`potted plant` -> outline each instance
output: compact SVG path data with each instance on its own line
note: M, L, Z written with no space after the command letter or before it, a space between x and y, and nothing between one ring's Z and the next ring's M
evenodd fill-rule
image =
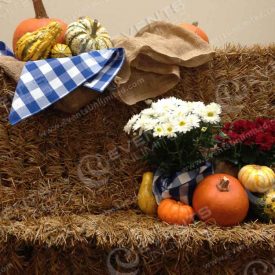
M158 203L165 198L171 198L182 201L187 204L191 204L192 200L192 195L198 181L207 175L213 173L212 164L206 160L209 160L210 150L215 144L215 134L219 126L221 110L220 104L212 103L206 105L202 102L189 102L178 99L174 97L170 97L153 102L150 107L143 110L138 114L134 115L128 122L124 129L129 134L131 133L141 135L146 140L149 150L146 159L154 170L153 192Z
M217 157L219 160L224 161L234 166L238 169L248 164L255 164L269 166L274 165L275 159L274 157L275 153L275 120L267 118L258 118L254 120L246 120L242 119L231 123L225 123L220 133L217 137L218 144Z

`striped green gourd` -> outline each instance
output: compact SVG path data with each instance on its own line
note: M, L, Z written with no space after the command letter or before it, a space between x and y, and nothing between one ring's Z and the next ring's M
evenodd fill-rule
M65 35L66 43L70 48L74 55L78 55L78 54L95 50L110 48L113 46L109 35L105 28L99 23L96 19L94 20L88 17L83 17L78 19L78 21L74 22L69 25Z

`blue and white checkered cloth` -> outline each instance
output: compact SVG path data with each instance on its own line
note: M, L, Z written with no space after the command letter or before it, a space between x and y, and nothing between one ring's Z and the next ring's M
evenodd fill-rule
M153 184L153 192L155 196L156 200L158 204L164 199L171 198L189 205L192 205L192 200L194 191L198 183L205 177L213 173L213 167L210 162L206 162L206 164L196 169L186 172L179 172L170 177L163 177L160 171L158 169L154 175Z
M4 42L0 41L0 56L14 56L13 52L8 48Z
M78 87L82 85L100 93L102 93L114 78L122 67L125 57L125 53L123 48L112 48L81 54L77 56L65 58L50 59L35 61L31 61L26 63L16 88L9 119L12 125L43 110L67 95Z

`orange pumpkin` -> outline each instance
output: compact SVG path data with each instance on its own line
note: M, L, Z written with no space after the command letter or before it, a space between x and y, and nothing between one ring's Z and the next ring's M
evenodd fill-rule
M194 217L194 213L193 208L188 205L183 204L185 203L180 202L170 199L166 199L162 200L158 207L158 217L162 220L170 224L187 225L193 222Z
M181 23L180 25L181 27L186 29L192 32L193 32L202 38L202 39L208 43L209 43L209 40L207 35L202 29L198 27L198 22L195 22L191 24L185 23Z
M215 174L207 177L199 184L194 193L193 200L193 207L200 219L209 223L215 223L221 226L231 226L236 225L240 223L244 220L247 215L249 207L249 201L248 196L245 190L239 181L235 177L225 174Z
M65 33L67 29L67 24L62 21L63 20L57 19L50 19L47 14L43 4L42 0L33 0L33 3L36 17L34 18L27 19L21 22L17 27L14 33L13 40L13 48L15 52L15 50L17 41L25 34L28 32L33 32L43 27L47 26L50 22L54 21L59 23L62 29L62 33L61 34L57 40L58 43L63 43L64 41Z

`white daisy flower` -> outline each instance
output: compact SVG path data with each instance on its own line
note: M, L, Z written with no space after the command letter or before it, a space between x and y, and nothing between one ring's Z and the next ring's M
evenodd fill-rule
M146 118L145 120L144 116L141 116L136 122L133 126L134 127L132 127L134 131L137 131L138 129L143 130L146 124Z
M200 123L201 121L199 117L197 116L199 115L191 114L187 116L187 119L188 123L193 127L191 128L196 128L200 127Z
M176 134L176 130L173 124L171 123L167 123L163 125L164 133L165 136L170 137L174 137L178 136Z
M149 131L153 130L158 123L158 120L156 119L150 118L146 118L148 119L144 119L143 130L145 131Z
M182 104L183 104L184 101L180 99L174 97L170 97L170 98L165 99L168 100L172 105L179 106Z
M174 125L177 132L181 133L185 133L191 130L192 128L192 126L188 120L187 116L183 116L178 118L176 119L178 120L176 120Z
M180 104L177 108L174 113L176 117L177 116L185 116L191 112L190 106L189 106L187 102L182 102L182 104Z
M197 101L199 102L191 102L192 108L192 113L194 114L201 115L201 113L205 108L205 104L203 102Z
M140 114L143 116L143 115L148 116L154 117L156 115L156 111L152 108L149 108L142 110Z
M158 112L161 113L165 112L169 112L169 113L176 109L177 106L167 99L162 99L158 101L157 102L152 104L152 108Z
M155 137L167 136L168 137L176 137L178 133L185 133L192 130L194 128L200 127L201 121L209 123L216 123L220 121L221 108L219 104L213 103L206 105L202 102L189 102L173 97L161 99L151 104L151 107L145 109L138 115L133 116L129 121L124 128L124 131L130 135L131 131L141 134L146 131L151 131ZM202 131L204 131L203 127Z
M221 106L219 104L213 103L209 103L211 104L206 105L204 109L203 109L201 113L202 119L205 122L213 124L220 122Z
M131 131L134 124L135 124L139 117L139 114L137 114L133 116L132 117L125 126L124 129L124 131L128 134L130 134Z
M163 125L159 125L155 126L155 127L153 131L153 136L156 137L163 137L165 134L164 130L162 126Z

